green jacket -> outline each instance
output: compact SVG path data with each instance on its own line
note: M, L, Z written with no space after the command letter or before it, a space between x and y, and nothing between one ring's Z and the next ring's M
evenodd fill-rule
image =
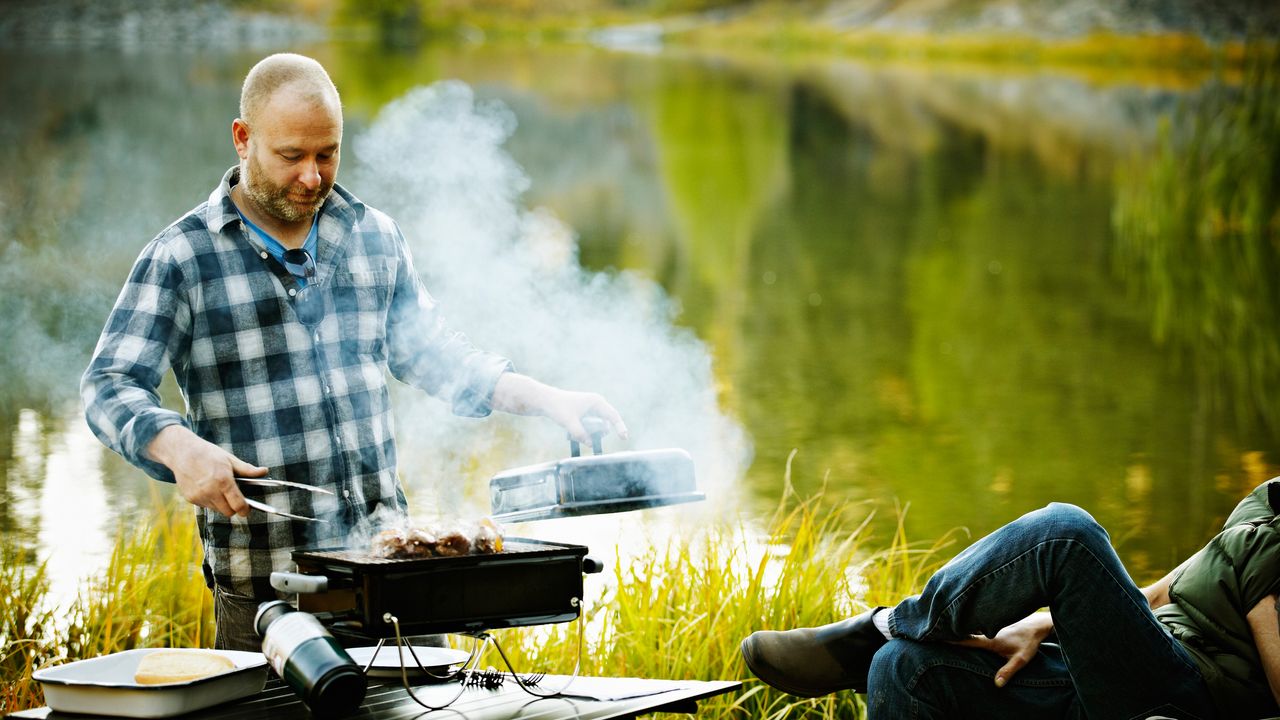
M1171 603L1156 609L1155 614L1194 656L1222 718L1246 720L1280 714L1267 682L1246 616L1259 602L1280 587L1280 477L1261 484L1237 505L1220 532L1179 570L1170 587Z

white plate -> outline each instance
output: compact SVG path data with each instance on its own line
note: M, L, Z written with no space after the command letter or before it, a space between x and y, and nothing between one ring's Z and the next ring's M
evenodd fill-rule
M161 718L182 714L257 693L263 689L267 675L267 661L261 653L211 650L232 660L236 667L223 673L185 682L148 685L136 683L134 677L142 657L156 649L148 648L125 651L39 670L33 673L33 679L41 683L47 705L54 711L139 718Z
M419 663L428 670L436 674L442 675L449 672L451 666L465 662L471 656L468 652L450 648L423 646L413 646L413 651ZM381 648L369 669L368 674L373 677L399 677L401 664L399 651L393 643L389 643ZM348 655L362 668L368 663L376 648L370 647L347 648ZM403 652L405 669L410 674L423 674L406 646Z

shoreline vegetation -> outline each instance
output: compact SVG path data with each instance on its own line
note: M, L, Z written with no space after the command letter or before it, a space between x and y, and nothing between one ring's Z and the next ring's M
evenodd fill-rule
M758 531L732 524L702 528L614 564L605 594L589 605L582 620L564 624L504 630L494 633L519 671L571 672L577 652L578 622L586 622L581 674L696 679L744 679L742 693L703 702L700 716L716 718L861 718L862 699L848 692L807 701L779 693L750 677L737 651L740 640L755 629L821 625L917 591L931 572L958 549L956 532L935 543L909 542L903 527L904 511L899 511L896 533L885 539L870 536L871 512L863 505L827 502L821 493L800 499L792 487L788 468L784 495L771 519ZM85 580L69 608L48 608L48 581L43 568L3 558L0 580L0 714L43 705L43 695L31 672L48 665L141 647L210 647L213 639L212 606L200 572L200 549L192 513L184 502L157 503L149 519L121 531L109 563L100 575ZM491 648L480 667L503 665Z
M1132 16L1089 0L1075 0L1059 14L1080 16L1066 23L1046 20L1034 3L997 4L980 0L944 0L928 12L909 3L861 3L856 0L782 2L778 0L340 0L196 0L179 11L161 1L102 0L86 12L71 0L20 0L0 18L0 45L140 45L140 28L167 22L169 41L187 45L224 44L267 48L311 43L322 39L372 41L405 51L434 43L570 44L595 46L626 52L690 52L723 55L762 55L786 61L802 58L847 59L869 63L961 66L989 72L1064 72L1098 83L1132 82L1179 87L1199 82L1212 75L1237 83L1250 57L1280 58L1280 8L1248 22L1235 16L1221 27L1202 29L1209 12L1191 10L1195 3L1175 3L1163 13L1176 18ZM1021 23L1000 17L1009 13L1026 16Z
M821 15L825 3L735 2L684 0L617 2L590 0L533 3L522 0L488 0L484 2L393 0L362 2L340 0L327 10L311 1L311 17L332 28L381 40L384 44L411 47L435 41L590 44L623 51L647 52L672 51L726 54L764 54L785 58L806 57L845 58L872 63L956 64L991 71L1068 71L1099 83L1133 82L1184 86L1213 74L1231 83L1239 82L1246 63L1260 55L1274 60L1280 52L1276 35L1266 29L1273 17L1244 32L1207 34L1174 26L1147 28L1082 24L1068 33L1029 26L1019 28L969 23L943 27L900 27L872 22L837 25ZM957 0L942 5L952 10L984 3ZM299 7L302 0L280 0Z

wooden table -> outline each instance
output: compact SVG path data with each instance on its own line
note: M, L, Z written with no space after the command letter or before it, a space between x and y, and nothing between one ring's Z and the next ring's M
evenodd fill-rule
M382 680L372 681L361 708L347 718L376 720L605 720L633 718L655 712L696 713L698 700L738 690L742 684L737 681L662 681L626 678L584 678L577 679L566 692L594 693L600 696L615 696L670 687L664 692L620 699L593 699L575 696L541 699L527 694L509 679L498 689L468 687L457 701L447 708L430 712L416 703L400 684ZM278 679L272 678L262 693L237 701L180 716L183 720L311 720L311 714L298 697ZM414 685L413 689L420 699L432 705L443 704L458 691L456 682L436 685ZM47 720L84 720L86 716L55 713L46 707L11 714L9 718ZM539 689L555 689L562 685L565 678L550 675L540 683Z

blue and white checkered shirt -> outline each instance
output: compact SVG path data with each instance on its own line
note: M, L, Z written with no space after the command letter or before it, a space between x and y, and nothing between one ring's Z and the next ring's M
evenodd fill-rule
M239 171L233 167L206 201L165 229L143 249L108 319L80 388L89 425L105 444L157 479L173 481L172 472L145 456L145 448L163 427L180 423L247 462L270 468L270 477L331 489L334 497L297 490L241 485L243 494L288 512L332 520L316 525L251 510L249 518L229 518L209 509L195 509L204 547L206 580L236 594L270 598L269 572L292 568L292 549L341 542L347 529L384 507L403 514L406 502L396 475L396 452L386 373L450 402L458 416L487 416L497 379L512 366L504 358L476 349L462 334L452 331L415 271L407 244L394 221L336 185L320 212L316 286L325 304L323 319L311 330L298 319L293 306L297 282L243 225L229 194ZM157 385L171 368L186 401L186 417L160 406Z

